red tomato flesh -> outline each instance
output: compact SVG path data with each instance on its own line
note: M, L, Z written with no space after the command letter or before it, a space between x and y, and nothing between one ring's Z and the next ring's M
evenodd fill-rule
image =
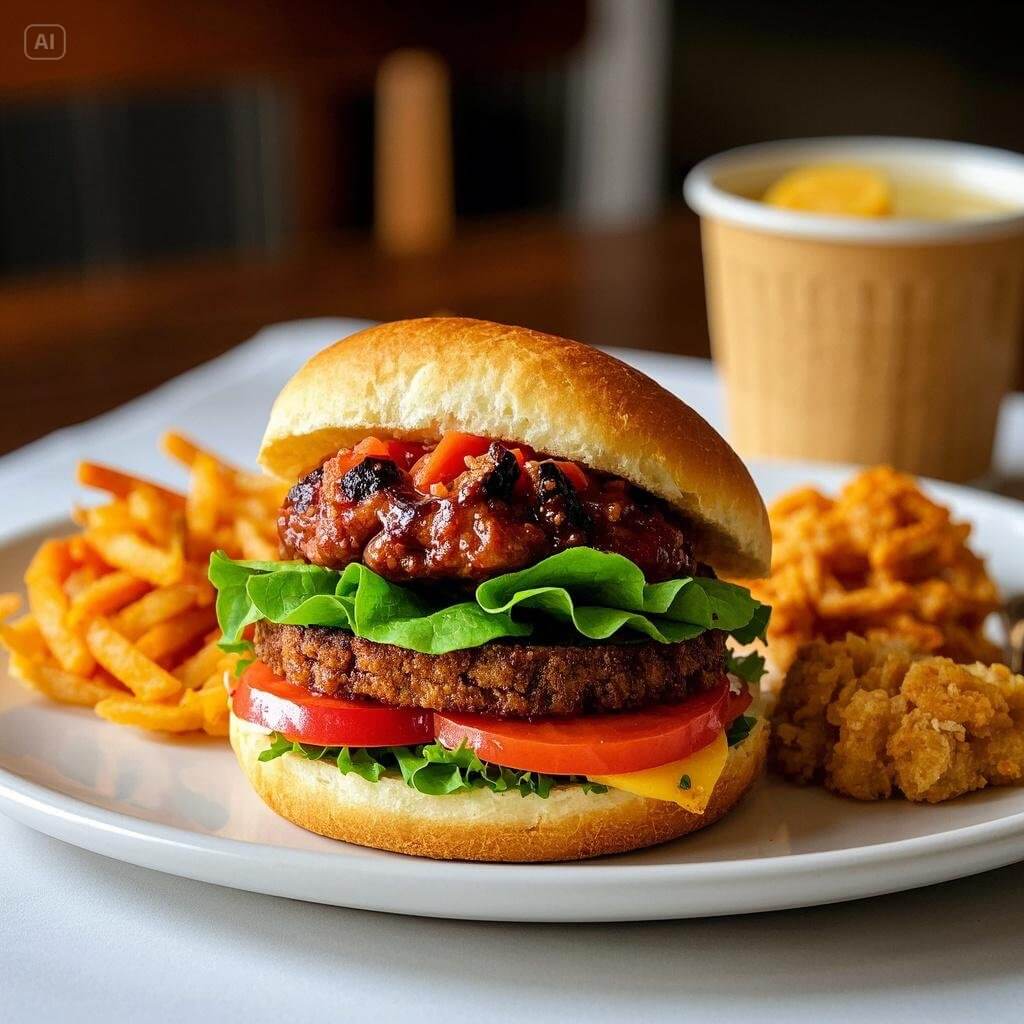
M382 440L370 435L345 454L340 456L338 475L343 475L369 457L381 458L391 460L402 469L408 471L423 454L424 445L413 442L404 442L393 440Z
M232 705L236 717L277 732L292 740L316 745L361 747L411 745L438 741L453 750L464 742L483 760L515 769L558 775L602 775L639 771L687 757L710 743L750 706L752 698L746 687L734 695L726 678L713 688L676 705L663 705L632 712L620 712L561 719L512 720L474 714L452 714L414 708L395 708L372 702L315 695L276 676L264 663L256 662L246 670L234 690Z
M430 485L438 483L447 484L465 470L465 460L467 456L476 457L485 454L491 443L490 439L478 436L456 432L447 432L441 439L433 450L422 457L412 469L413 480L417 488L423 491L429 490Z
M578 493L584 493L589 487L589 481L585 473L576 463L566 461L554 460L554 464L558 467L566 478Z
M433 713L426 709L389 707L378 703L312 695L306 689L289 683L277 676L263 663L255 662L244 673L238 682L232 698L233 711L238 718L275 731L292 740L316 745L364 747L414 745L433 741Z
M724 678L718 685L677 705L663 705L638 711L600 714L565 719L549 718L525 721L470 714L435 713L435 735L445 747L456 748L464 742L483 760L519 770L565 775L605 775L639 771L684 758L712 742L728 724L733 705L729 681Z

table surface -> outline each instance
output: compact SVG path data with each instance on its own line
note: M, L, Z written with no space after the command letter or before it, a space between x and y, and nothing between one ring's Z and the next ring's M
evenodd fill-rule
M1024 920L1024 864L932 888L831 907L744 917L646 924L582 926L503 925L414 919L337 909L218 888L133 867L67 846L0 817L0 993L7 1019L41 1021L178 1021L213 1014L225 1021L357 1015L389 1021L432 1014L451 1020L718 1021L960 1021L969 1016L989 1022L1018 1020L1024 993L1018 941ZM160 429L182 424L232 458L250 460L266 410L282 377L321 344L354 328L352 323L317 321L269 329L247 346L117 412L0 460L0 487L5 494L0 533L64 512L75 492L70 473L74 458L87 452L176 483L175 468L153 454ZM713 422L721 420L718 387L708 363L641 354L643 369L677 383L677 391ZM1015 399L1004 412L999 465L1010 474L1024 469L1024 399Z
M0 408L0 455L54 430L110 410L248 339L263 325L303 317L357 316L378 321L437 314L472 316L523 325L600 345L704 357L710 354L697 218L679 206L640 226L583 230L551 215L464 224L452 244L437 253L388 257L365 238L349 238L274 259L200 258L181 264L96 272L86 276L51 276L0 283ZM1021 358L1016 386L1024 390L1024 362Z

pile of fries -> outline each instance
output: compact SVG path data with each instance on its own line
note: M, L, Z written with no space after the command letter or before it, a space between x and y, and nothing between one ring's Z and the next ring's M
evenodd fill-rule
M73 511L79 533L43 542L25 573L29 612L9 622L21 605L17 594L0 595L0 643L9 651L11 673L31 689L56 701L91 707L109 722L174 733L201 731L220 737L228 733L228 709L224 675L232 673L239 656L219 650L213 590L206 577L210 551L223 548L231 557L266 560L277 557L275 519L285 488L272 480L232 467L177 433L163 437L163 450L190 469L187 495L89 461L78 464L78 482L109 493L109 503Z
M998 662L1003 654L983 636L983 622L999 605L999 594L981 559L968 546L971 525L953 522L948 509L930 500L912 477L878 466L853 477L833 500L810 488L794 491L775 502L770 509L773 538L772 574L768 580L746 581L758 599L773 606L767 646L775 666L786 669L803 643L816 639L836 641L851 633L878 639L896 638L907 640L924 653L944 655L960 662Z

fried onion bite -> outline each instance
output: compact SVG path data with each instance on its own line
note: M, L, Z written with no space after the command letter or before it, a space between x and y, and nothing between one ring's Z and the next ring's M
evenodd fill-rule
M1024 680L1002 665L960 665L947 658L930 656L902 640L873 640L849 634L845 640L833 642L816 641L802 647L787 674L773 716L770 765L784 776L798 783L822 783L832 791L861 800L878 800L902 794L909 800L936 803L991 785L1011 785L1024 779Z
M866 470L847 482L834 499L810 487L791 491L769 507L773 539L772 571L769 579L745 581L757 598L774 608L768 635L772 662L784 672L802 645L813 640L837 641L852 633L875 639L903 639L917 649L965 663L999 661L1003 653L985 638L982 627L988 615L999 607L999 593L982 560L969 546L971 526L954 520L949 510L926 495L914 478L883 466Z

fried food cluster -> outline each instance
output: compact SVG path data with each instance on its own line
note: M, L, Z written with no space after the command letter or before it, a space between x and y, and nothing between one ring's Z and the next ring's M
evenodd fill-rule
M921 650L964 662L1001 660L1001 652L982 635L983 620L999 606L999 594L981 559L968 547L970 524L953 522L949 510L927 497L912 478L883 466L864 471L846 484L834 500L811 488L794 491L775 502L770 509L773 538L772 573L768 580L745 581L758 599L774 607L768 637L773 662L784 671L802 645L813 639L840 640L849 632L877 639L904 638Z
M275 514L285 490L274 482L231 466L173 432L163 439L165 451L188 467L191 481L185 495L97 463L79 463L79 482L109 493L107 504L74 510L77 534L43 541L24 575L30 612L8 623L21 604L17 594L0 595L0 643L10 654L10 673L32 690L54 700L89 707L111 722L166 732L204 731L215 736L227 735L229 715L223 676L233 670L239 655L222 652L213 604L214 592L206 577L210 551L220 547L236 558L272 559L277 556Z
M1024 775L1024 680L1002 665L960 665L947 658L930 656L899 640L873 641L851 635L841 642L814 641L802 649L788 672L774 712L770 760L776 771L799 783L823 782L832 791L863 800L883 799L901 793L910 800L937 803L983 787L1019 783Z

